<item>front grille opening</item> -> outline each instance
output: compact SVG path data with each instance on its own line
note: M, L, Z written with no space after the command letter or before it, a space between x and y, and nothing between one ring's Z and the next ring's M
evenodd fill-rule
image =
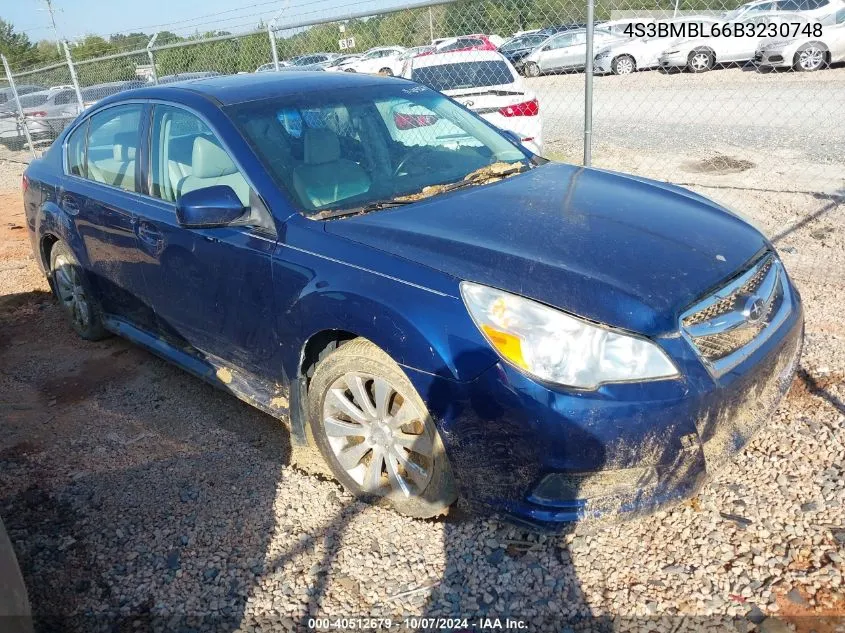
M700 303L701 309L694 309L682 318L681 324L689 339L703 359L712 363L717 363L726 359L750 345L761 336L780 310L784 300L784 279L776 265L775 257L770 252L750 269ZM766 297L759 296L765 303L763 314L757 314L753 320L744 311L748 302L767 283ZM691 329L702 324L706 325L694 329L699 331L693 333ZM771 280L770 275L777 276ZM771 293L767 288L772 287Z

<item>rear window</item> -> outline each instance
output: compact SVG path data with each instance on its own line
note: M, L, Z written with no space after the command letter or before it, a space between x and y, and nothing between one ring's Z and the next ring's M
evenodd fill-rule
M428 86L433 89L439 91L480 87L513 83L515 79L509 67L504 61L498 60L467 62L424 67L414 69L412 75L413 80Z

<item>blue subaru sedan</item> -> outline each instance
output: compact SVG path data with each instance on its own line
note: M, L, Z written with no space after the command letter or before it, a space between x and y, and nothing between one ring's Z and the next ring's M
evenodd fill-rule
M743 447L769 416L792 381L804 334L801 301L771 243L736 214L686 189L629 175L550 162L438 92L406 80L341 73L305 72L211 78L128 91L103 100L80 116L24 175L26 217L35 254L76 334L92 341L113 333L128 339L288 424L298 458L315 459L354 495L414 517L438 516L459 500L469 508L552 529L572 521L646 513L693 495L712 471Z

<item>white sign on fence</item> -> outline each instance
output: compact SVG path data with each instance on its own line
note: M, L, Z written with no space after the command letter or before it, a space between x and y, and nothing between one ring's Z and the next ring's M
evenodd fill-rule
M355 37L348 37L350 38L340 39L338 42L340 50L347 50L355 48Z

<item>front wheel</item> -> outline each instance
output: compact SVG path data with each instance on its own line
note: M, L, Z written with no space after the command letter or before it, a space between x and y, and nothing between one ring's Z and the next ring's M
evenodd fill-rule
M342 345L318 364L308 389L309 426L314 442L337 479L351 492L363 500L376 503L385 502L401 513L413 517L428 518L445 512L456 498L454 480L438 431L422 400L400 367L383 351L368 340L359 338Z
M633 73L636 69L636 64L633 58L629 55L623 55L614 59L611 65L611 68L614 74L619 75L625 75Z
M386 76L394 76L394 74L391 68L387 67L380 69L378 74Z
M540 69L538 65L534 62L527 62L523 67L525 76L530 77L538 77L540 74Z
M103 326L99 306L81 266L69 247L60 241L54 244L50 252L50 270L53 290L73 328L81 338L88 340L99 340L109 335Z
M712 51L704 49L694 50L689 54L687 67L690 72L697 73L705 72L711 70L715 65L715 56Z
M803 45L796 53L793 66L795 70L802 72L810 72L818 70L826 64L826 51L820 45L813 43Z

